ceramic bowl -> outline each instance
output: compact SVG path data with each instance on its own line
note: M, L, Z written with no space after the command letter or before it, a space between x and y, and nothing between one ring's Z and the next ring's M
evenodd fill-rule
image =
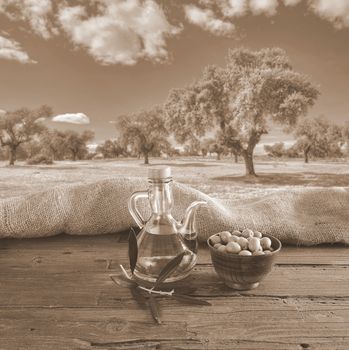
M209 248L213 265L216 272L228 287L238 290L249 290L258 287L260 281L272 270L276 255L281 251L281 242L276 238L267 234L263 234L263 237L267 237L271 238L273 251L271 254L265 255L241 256L241 255L218 251L211 243L211 238L217 234L210 237L207 241Z

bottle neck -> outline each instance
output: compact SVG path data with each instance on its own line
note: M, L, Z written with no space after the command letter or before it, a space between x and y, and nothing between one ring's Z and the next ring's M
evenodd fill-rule
M172 185L172 179L156 180L149 179L149 199L151 207L153 213L159 215L167 215L171 214L173 204Z

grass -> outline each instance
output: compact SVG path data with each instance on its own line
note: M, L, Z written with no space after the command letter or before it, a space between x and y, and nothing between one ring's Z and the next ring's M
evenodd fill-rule
M212 196L222 198L241 198L261 196L280 190L289 188L309 186L329 187L334 186L349 187L349 161L335 162L318 161L307 164L300 160L278 161L256 160L255 167L259 177L253 178L244 176L244 163L234 164L231 159L225 159L218 161L212 159L188 158L179 158L174 160L151 159L152 164L148 166L142 164L142 160L128 159L113 160L69 161L56 162L52 166L42 165L35 165L29 166L22 162L18 162L14 167L7 166L5 162L0 162L0 198L7 198L41 190L68 183L83 183L116 177L139 176L146 177L148 167L154 165L167 165L172 167L173 176L176 181L186 183Z

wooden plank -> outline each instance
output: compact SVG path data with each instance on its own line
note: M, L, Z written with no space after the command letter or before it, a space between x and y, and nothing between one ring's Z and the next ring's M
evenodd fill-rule
M75 249L80 250L91 249L96 250L105 248L108 249L117 245L120 240L124 242L127 237L128 233L117 233L113 234L88 236L81 236L75 235L75 236L63 234L50 237L22 239L0 239L0 250L24 249L29 250L45 249L56 250Z
M55 248L48 247L48 249L40 246L36 249L10 249L2 250L0 254L0 273L10 270L27 269L27 271L44 271L52 273L63 271L78 272L85 271L94 272L98 272L108 271L113 272L119 269L119 263L128 266L127 245L119 243L114 245L109 245L104 248L100 247L89 248L83 247L79 248L69 246L64 249L59 250ZM349 266L349 249L345 248L340 249L334 248L321 249L315 248L309 251L309 248L303 254L300 248L288 248L280 253L276 260L276 265L295 265L338 266ZM211 265L208 249L200 249L198 265Z
M195 307L181 304L169 299L161 299L163 325L158 326L153 323L149 311L141 308L133 298L129 290L116 286L108 276L119 272L118 263L127 264L127 252L126 235L110 235L89 237L63 236L49 238L25 240L0 240L0 349L133 349L233 349L349 349L349 288L348 247L326 246L306 248L284 247L271 274L254 291L240 292L229 290L219 279L210 265L210 259L207 249L200 248L199 263L191 275L189 281L178 282L177 287L182 290L189 286L196 288L194 295L212 302L213 307Z
M6 271L2 268L0 274L0 306L53 306L57 307L106 306L122 307L124 300L131 297L128 290L117 286L113 283L106 272L59 272L53 273L40 270L19 269ZM207 266L198 266L190 276L190 285L187 280L176 283L176 289L180 291L189 287L196 288L194 295L211 297L224 296L253 295L275 297L286 297L290 296L305 297L325 297L338 298L349 297L349 268L341 267L277 266L258 288L250 291L240 292L229 289L219 279L211 267Z
M253 290L241 292L234 291L225 286L210 266L198 266L195 271L191 276L190 281L191 285L197 288L197 295L213 296L230 295L258 295L282 297L294 296L305 297L318 297L323 296L340 298L349 296L349 270L347 266L317 266L277 265L271 272L261 283L259 287Z
M212 306L196 307L181 304L167 298L160 301L163 322L160 326L153 323L148 310L141 310L131 301L126 301L124 309L104 308L95 309L87 308L0 308L0 331L1 343L0 348L9 349L25 346L30 349L48 349L54 344L56 348L86 349L163 348L230 349L234 346L244 349L302 349L302 343L304 348L316 349L321 348L342 349L349 345L349 300L333 300L323 299L312 301L296 298L283 299L258 297L252 298L241 297L212 299Z
M62 235L48 238L15 240L11 239L0 240L0 268L30 268L51 270L53 271L59 266L65 269L74 270L88 270L95 269L102 271L107 269L115 269L120 263L124 264L127 263L127 243L119 242L127 238L127 234L116 235L88 236L72 236ZM283 247L277 259L276 263L282 265L345 265L349 266L349 247L339 246L299 247ZM204 245L200 245L198 264L211 264L211 260L209 252Z
M66 272L95 271L100 271L114 270L119 267L119 264L128 265L128 254L125 244L109 246L104 249L102 247L96 248L86 248L82 247L81 249L71 247L67 244L67 248L59 250L41 247L36 249L10 249L0 251L0 272L5 272L10 269L14 271L17 270L38 271L49 272L53 273L62 271Z
M23 269L52 272L65 271L105 271L110 269L112 265L115 267L128 262L127 249L127 244L118 242L124 235L114 234L116 235L88 236L71 236L65 235L36 239L28 239L18 240L10 239L0 240L0 271L5 271L10 268L15 270L18 269Z

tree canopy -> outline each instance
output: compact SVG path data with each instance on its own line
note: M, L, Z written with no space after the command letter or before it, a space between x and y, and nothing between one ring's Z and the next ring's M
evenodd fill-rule
M109 140L105 140L102 144L98 146L96 151L102 153L103 157L106 158L117 158L125 153L125 149L122 146L119 140L113 140L107 139Z
M123 148L130 148L132 152L136 153L143 156L145 165L149 163L149 155L151 154L158 153L165 149L171 148L170 144L167 139L169 133L168 132L165 126L163 114L163 109L157 106L150 110L144 110L133 114L120 116L116 124L116 128L120 133L120 138Z
M268 156L274 158L280 158L286 155L287 151L285 148L285 144L283 142L279 142L272 145L264 145L264 149Z
M41 133L46 128L42 122L44 119L52 115L52 109L48 106L44 105L36 109L21 108L13 111L8 111L0 116L0 144L4 147L8 147L9 151L9 165L15 165L17 149L22 144L31 141L33 137Z
M93 140L94 136L94 132L90 130L86 130L79 134L78 132L71 130L66 130L64 133L65 140L65 144L66 148L70 154L73 161L75 161L78 159L82 159L86 156L87 152L88 154L87 143Z
M340 148L343 143L343 137L341 128L323 117L318 117L316 118L304 118L299 121L295 130L295 136L297 140L296 145L297 148L302 150L305 162L309 163L309 154L322 157L332 155L339 155L341 152Z

